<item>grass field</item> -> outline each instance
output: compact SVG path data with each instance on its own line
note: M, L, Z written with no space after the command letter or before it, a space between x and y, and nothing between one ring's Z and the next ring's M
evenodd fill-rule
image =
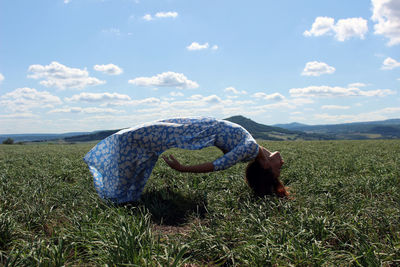
M146 187L140 203L127 206L115 206L107 204L99 199L92 185L92 179L82 158L93 144L55 145L0 145L0 265L15 266L109 265L114 266L248 266L290 265L301 266L400 266L400 140L377 141L260 142L272 150L280 150L286 162L282 170L282 179L294 194L294 199L287 200L268 197L261 199L254 197L243 181L243 170L246 164L239 164L225 171L207 174L184 174L171 170L162 161L158 162ZM186 164L207 161L220 155L216 149L211 148L200 151L189 151L177 150L170 151Z

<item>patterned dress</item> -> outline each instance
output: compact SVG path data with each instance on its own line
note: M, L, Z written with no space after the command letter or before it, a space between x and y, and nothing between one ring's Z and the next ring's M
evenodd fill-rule
M178 148L196 150L211 146L215 146L221 149L225 154L213 162L214 170L223 170L241 161L250 161L258 155L258 145L252 136L242 127L231 122L212 118L177 118L147 123L131 128L122 130L108 137L100 142L88 152L84 158L94 179L94 185L100 197L118 203L138 200L151 173L161 153L171 148Z

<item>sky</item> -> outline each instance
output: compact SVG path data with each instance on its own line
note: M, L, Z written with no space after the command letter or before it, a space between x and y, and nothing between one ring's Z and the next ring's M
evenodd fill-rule
M242 115L260 123L270 125L281 123L330 124L400 118L400 0L325 0L281 1L259 0L250 1L216 0L0 0L0 134L35 133L60 133L127 128L144 122L175 117L210 116L222 119L236 115Z

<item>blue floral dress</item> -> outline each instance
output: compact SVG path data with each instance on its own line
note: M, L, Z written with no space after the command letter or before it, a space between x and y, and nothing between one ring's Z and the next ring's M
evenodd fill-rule
M161 153L171 148L178 148L196 150L211 146L215 146L221 149L225 154L213 162L214 170L223 170L241 161L250 161L258 155L258 145L250 133L240 126L231 122L212 118L178 118L153 122L122 130L101 141L87 153L84 158L94 179L94 185L100 197L118 203L138 200L151 173Z

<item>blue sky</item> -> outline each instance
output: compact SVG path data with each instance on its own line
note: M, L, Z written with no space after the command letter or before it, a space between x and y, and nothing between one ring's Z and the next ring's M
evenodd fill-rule
M295 121L308 124L327 124L400 118L400 0L353 0L258 1L126 0L22 0L12 1L0 0L0 133L54 133L124 128L148 121L171 117L212 116L220 119L241 114L263 124L289 123Z

